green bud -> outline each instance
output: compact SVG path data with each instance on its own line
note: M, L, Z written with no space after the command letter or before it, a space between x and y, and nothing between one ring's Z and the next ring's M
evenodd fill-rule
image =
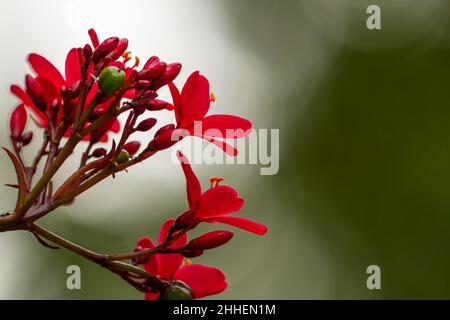
M120 164L128 161L130 157L128 152L126 150L122 150L119 154L116 160L117 163Z
M125 72L117 67L112 66L104 68L99 76L98 81L99 86L102 90L102 91L108 95L115 93L123 84L125 79Z
M170 287L166 289L166 291L160 295L159 300L191 300L195 299L193 297L191 288L181 281L176 281L171 283Z

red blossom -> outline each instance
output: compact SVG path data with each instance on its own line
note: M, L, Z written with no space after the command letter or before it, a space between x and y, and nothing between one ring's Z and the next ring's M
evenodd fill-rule
M238 150L219 139L237 139L245 137L249 135L252 128L252 124L249 120L233 115L211 115L207 116L212 98L211 97L209 81L197 71L190 75L180 93L178 89L173 83L169 83L169 86L173 101L173 105L177 126L164 135L157 135L152 142L152 147L156 149L161 149L173 145L177 141L167 141L173 138L173 134L184 135L194 135L202 138L209 142L213 143L229 154L235 156ZM195 129L201 126L201 131Z
M242 208L244 201L238 194L236 190L229 186L217 184L204 192L202 192L200 183L186 157L180 152L177 153L178 157L180 161L186 178L189 209L186 213L179 217L178 222L183 226L190 224L194 226L200 222L218 223L222 223L234 226L247 231L260 235L264 235L267 231L267 227L263 225L242 217L227 215L231 213L237 212Z
M226 289L227 285L224 273L219 269L198 264L191 264L183 263L184 257L178 253L173 254L159 254L151 256L144 265L145 270L149 273L168 281L182 281L190 287L193 293L194 298L198 299L206 296L218 294ZM159 233L158 240L158 244L163 243L166 239L170 229L174 225L175 219L170 219L163 224ZM142 249L150 249L156 247L149 237L142 237L137 242L136 246ZM180 248L185 246L187 242L187 236L186 233L170 245L169 248ZM146 300L154 300L158 298L159 293L150 292L145 295Z
M81 79L81 72L79 52L78 48L72 48L67 54L65 62L65 78L53 64L41 55L34 53L29 54L28 61L32 69L36 73L36 78L27 74L26 81L26 91L22 89L19 85L12 85L10 88L11 92L19 98L23 103L27 107L33 112L38 125L44 128L48 127L49 120L46 111L51 112L52 105L61 105L65 97L76 98L64 102L68 103L58 112L56 119L56 125L61 121L64 112L72 112L78 102L77 100L78 94L76 91L79 87L79 82ZM104 134L100 139L101 142L107 142L107 133L111 132L115 133L119 132L120 125L117 119L114 119L114 124L109 123L104 129ZM87 95L85 107L90 103L98 90L97 84L94 84ZM111 101L111 99L103 103L99 103L95 108L99 110L105 109ZM89 32L92 38L94 34L96 39L95 31L92 28ZM118 40L113 50L122 42ZM65 136L69 136L71 131L70 129L66 132ZM83 140L90 140L89 134ZM106 51L112 48L108 47ZM90 72L94 71L91 68Z

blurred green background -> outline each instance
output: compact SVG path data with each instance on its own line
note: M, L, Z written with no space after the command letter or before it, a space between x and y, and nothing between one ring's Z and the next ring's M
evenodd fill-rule
M3 1L0 5L0 40L3 45L0 74L2 130L1 145L7 145L7 115L16 101L8 92L9 84L22 81L27 69L24 59L30 51L41 52L61 68L65 54L72 46L86 43L88 27L95 27L103 38L112 35L129 37L132 51L143 58L157 53L163 60L183 62L184 67L179 83L197 68L207 76L218 99L211 111L219 113L232 113L252 119L256 128L280 128L280 169L277 175L261 176L256 165L194 166L206 187L208 176L221 175L247 200L242 214L267 225L270 231L262 238L236 230L235 238L226 246L209 252L194 261L219 267L228 275L229 289L215 298L232 299L362 299L450 298L450 61L449 2L444 0L398 0L394 1L334 0L128 1L125 6L121 1ZM42 220L42 224L84 246L100 252L127 252L139 236L147 234L155 238L161 222L185 210L184 178L178 166L168 163L168 155L161 155L80 197L73 206L61 209ZM141 299L142 295L114 275L68 252L44 249L26 232L0 233L0 298L27 299ZM66 266L76 264L82 268L82 291L66 290ZM371 4L380 5L382 29L374 31L366 29L366 8ZM368 290L366 268L373 263L381 267L382 290ZM14 182L12 167L5 156L1 156L0 183ZM14 205L15 192L4 188L0 193L0 200L6 210ZM196 234L213 227L203 226Z

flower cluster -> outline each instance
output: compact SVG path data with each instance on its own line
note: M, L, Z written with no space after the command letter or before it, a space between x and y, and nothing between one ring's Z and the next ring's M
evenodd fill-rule
M197 136L215 145L231 155L236 155L238 151L224 140L245 138L252 131L251 121L232 115L207 115L215 96L210 91L209 81L197 71L190 74L181 91L173 84L181 70L181 63L167 63L152 55L142 66L139 58L128 51L128 39L112 37L100 42L93 28L89 32L91 43L70 50L66 58L64 75L43 56L33 53L27 57L33 73L25 76L24 85L12 85L10 90L21 102L12 112L9 121L12 151L4 148L14 165L18 182L9 186L17 189L18 195L15 209L0 215L0 231L27 230L33 233L42 245L53 248L48 241L72 251L105 267L145 293L147 299L175 299L198 298L222 292L226 287L225 275L219 269L190 263L189 259L202 255L204 251L221 246L232 238L233 232L223 230L210 232L188 242L187 234L202 222L228 224L259 235L266 234L266 227L250 220L229 214L238 212L245 202L232 187L220 184L222 178L212 178L210 188L204 192L185 155L177 152L187 183L188 210L175 219L170 219L162 226L156 246L148 237L140 237L133 252L118 254L101 254L82 248L38 225L36 221L61 206L72 203L75 198L106 178L113 176L173 145L185 136ZM53 181L61 166L75 156L74 149L84 145L78 167L57 189ZM41 146L32 161L27 162L22 152L37 135L27 128L28 117L44 132ZM157 127L158 120L151 114L163 110L174 112L174 123ZM135 132L149 132L146 146L131 138ZM172 97L171 103L158 98L160 88L168 88ZM126 120L122 125L117 118L126 113ZM199 122L201 130L195 130Z

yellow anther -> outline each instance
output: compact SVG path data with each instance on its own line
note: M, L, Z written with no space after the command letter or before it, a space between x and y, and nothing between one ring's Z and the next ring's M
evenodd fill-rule
M140 63L140 58L137 56L134 57L135 61L135 62L132 68L138 67Z
M184 265L188 265L192 264L192 261L189 259L184 259L183 263Z
M216 97L214 93L212 91L210 95L210 100L211 102L215 102L216 101Z
M211 185L210 186L211 188L216 187L218 186L220 182L224 180L224 178L218 177L211 177L210 180Z

